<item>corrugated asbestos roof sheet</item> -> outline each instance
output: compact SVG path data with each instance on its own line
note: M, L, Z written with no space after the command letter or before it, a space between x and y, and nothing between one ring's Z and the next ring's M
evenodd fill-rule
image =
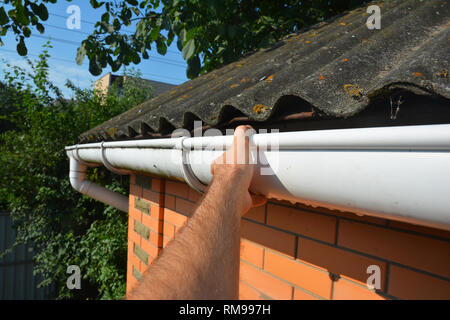
M288 36L271 48L260 50L235 62L180 85L108 121L81 135L81 142L87 142L116 139L130 139L150 133L166 132L170 129L181 128L192 128L192 120L201 119L205 124L215 127L237 115L246 116L253 121L269 121L277 108L282 108L287 96L295 96L310 104L316 114L322 117L350 117L367 107L372 98L386 93L397 88L405 88L415 93L437 95L450 99L448 71L449 59L449 47L450 5L441 0L415 0L374 2L381 7L381 30L369 30L366 25L367 18L366 5L333 20L315 26L305 32Z

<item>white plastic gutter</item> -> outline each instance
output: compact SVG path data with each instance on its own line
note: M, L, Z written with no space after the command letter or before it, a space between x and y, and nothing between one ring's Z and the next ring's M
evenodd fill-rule
M99 201L110 205L117 208L122 211L128 212L128 197L125 196L94 183L85 179L86 175L87 165L82 163L80 159L76 160L73 156L70 156L70 171L69 176L70 182L73 188L83 194L87 196L95 199Z
M434 125L310 131L256 134L251 137L251 144L260 150L252 153L257 165L250 190L270 198L299 202L345 211L350 211L360 215L368 215L450 230L450 125ZM126 211L128 202L125 203L124 197L93 184L83 187L85 165L103 165L118 173L141 172L185 181L198 190L205 190L212 178L209 165L232 143L232 136L205 137L140 140L86 144L67 147L67 153L71 161L71 181L74 188L87 195Z

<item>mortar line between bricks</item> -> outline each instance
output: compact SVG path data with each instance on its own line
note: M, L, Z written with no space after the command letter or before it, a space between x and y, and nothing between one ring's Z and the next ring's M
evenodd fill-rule
M334 248L353 253L358 255L388 263L397 266L432 277L437 278L444 281L450 282L450 279L431 272L419 269L390 260L372 255L371 254L344 247L337 246L324 241L297 234L290 232L285 232L293 235L297 235L300 239L301 238L317 242ZM280 255L278 252L270 248L248 239L244 238L246 241L250 241L253 244L259 247L269 250L269 251ZM289 258L296 261L301 262L295 259ZM287 257L286 255L280 254L283 256ZM310 267L312 266L306 265Z
M400 298L393 296L387 293L380 290L376 290L370 289L366 286L363 285L359 283L354 282L348 279L342 278L338 279L341 280L354 284L352 285L356 285L370 291L382 297L388 298L394 300L401 300Z
M152 229L148 227L147 228L149 229L150 233L152 233L159 236L160 235L164 235L162 233L158 233Z
M314 238L303 235L287 230L271 225L261 223L261 222L244 217L242 217L242 219L259 225L262 226L275 230L291 235L296 236L310 240L312 240L325 244L333 246L336 246L328 242Z
M267 224L267 218L268 214L267 213L268 207L267 203L263 206L265 206L264 211L264 224Z
M279 252L270 248L268 248L266 247L265 249L272 253L296 263L300 264L305 266L323 273L330 274L330 272L323 270L311 264L306 263L295 258L291 258L291 257L285 254Z
M265 205L265 224L267 224L267 216L268 204L279 206L296 210L302 210L308 212L335 218L338 219L343 219L349 221L365 224L382 228L389 230L393 230L425 237L443 241L450 243L450 238L445 238L428 234L421 233L416 231L408 230L390 226L390 219L377 217L368 215L364 216L380 219L387 221L386 225L382 225L367 221L358 220L347 217L341 217L331 213L322 212L317 210L306 208L290 206L286 204L281 203L273 202L269 200ZM186 198L170 193L166 193L168 195L182 199L194 204L198 204ZM180 212L173 210L174 211L184 215L187 215ZM352 214L354 213L348 212L346 212Z
M135 178L135 185L139 187L140 188L139 192L140 190L139 194L139 198L142 198L143 197L143 193L144 187L136 183L138 178L137 179L138 175L136 173Z
M133 235L137 236L140 240L147 240L138 233L134 230L134 227L133 230L130 231L134 234Z
M450 282L450 279L430 272L418 269L393 261L362 252L352 249L331 244L325 241L294 233L277 227L273 226L267 224L267 216L268 204L266 204L265 213L265 223L263 223L243 217L242 219L280 231L289 234L330 246L349 252L378 260L394 265L429 276L445 281ZM267 202L278 206L315 213L322 215L336 218L338 224L340 219L369 225L389 230L393 230L405 233L443 241L446 242L450 242L450 239L447 239L436 236L430 235L408 230L383 226L373 223L365 221L356 220L346 217L338 217L335 215L316 211L311 209L299 208L277 203ZM268 247L266 247L252 241L254 243L265 249ZM193 202L188 199L181 197L178 198ZM178 213L184 215L183 213L173 210ZM178 196L167 193L168 194L177 197Z
M266 268L265 267L265 252L266 248L264 248L263 250L263 254L262 269Z
M399 298L395 296L389 295L391 294L383 293L376 293L383 297L388 298L392 300L405 300L400 298Z
M146 264L141 258L140 258L136 255L137 254L133 252L134 256L138 259L140 263L142 263L146 266L148 267L148 259Z
M370 258L378 260L383 262L390 263L393 265L399 266L403 268L433 277L438 278L445 281L450 282L450 278L446 278L445 276L441 276L425 270L419 269L394 261L384 258L376 256L353 249L332 244L328 242L303 235L299 234L272 226L263 224L257 221L254 221L243 217L242 219L279 231L301 238L313 241L345 251L353 253ZM259 246L267 249L271 249L251 240L245 239Z
M179 228L177 226L170 222L165 220L161 220L163 221L163 225L166 224L167 224L174 227L175 228Z
M433 239L442 241L450 243L450 238L445 238L433 235L421 233L416 231L408 230L390 226L390 220L385 218L384 218L388 223L385 225L380 225L372 222L353 219L348 217L344 217L338 216L334 214L317 211L313 209L295 207L284 204L268 201L265 205L265 215L264 224L268 225L267 224L268 216L268 204L279 206L296 210L305 211L311 213L332 217L337 219L337 224L339 223L339 219L342 219L348 221L365 224L389 230L392 230L405 233ZM188 201L189 202L198 205L197 203L183 197L169 193L164 192L165 194ZM169 209L183 215L188 216L188 215L173 209ZM365 216L372 217L369 214ZM373 218L383 219L381 218L375 217ZM243 219L248 219L247 217ZM354 214L349 212L347 213Z
M147 263L146 263L143 261L135 254L134 255L144 267L146 271L148 269L155 258L151 255L147 253L148 258L151 258L152 260L153 261L149 261L149 259L147 259Z
M277 300L273 298L272 297L256 288L247 282L243 280L238 280L241 282L258 292L262 297L262 298L266 297L270 299L263 299L266 300Z
M152 243L150 242L151 241L144 238L141 239L147 242L146 243L154 248L159 249L162 247L156 246Z
M316 294L308 290L298 286L290 282L285 279L279 277L263 269L262 269L243 259L240 259L240 261L245 263L268 275L288 285L300 290L313 296L319 299L323 300L327 300L327 299Z
M334 300L334 293L335 281L336 283L334 276L332 282L331 286L330 299L330 300Z
M338 243L338 237L339 231L340 219L338 216L336 223L335 238L335 243L334 243L337 247Z
M280 203L272 202L269 201L267 204L271 204L276 206L280 206L291 209L313 213L317 214L341 219L357 223L361 223L389 230L393 230L399 232L411 234L423 237L439 240L450 243L450 238L445 238L433 235L421 233L416 231L408 230L396 227L392 227L388 225L382 225L367 221L358 220L347 217L343 217L335 215L335 214L316 211L313 209L303 208L299 207L295 207ZM373 216L374 218L383 219L383 218L380 218ZM391 221L388 219L384 218L384 220ZM373 217L368 215L364 215L368 217ZM352 214L354 213L348 212L346 212ZM440 228L436 230L441 230Z
M450 282L450 278L429 272L425 270L420 269L397 262L375 256L348 248L338 247L337 248L350 252L364 256L385 262L385 263L397 266L422 274L432 277L437 278L444 281Z
M165 192L167 195L179 198L187 201L191 203L197 203L187 198L168 192Z
M158 257L161 252L162 252L164 245L164 228L165 218L164 214L166 198L166 187L165 189L166 183L166 179L160 179L160 199L159 210L162 211L162 222L160 228L160 233L158 236L158 247L161 247L158 251Z
M295 238L294 256L296 258L297 258L299 253L298 251L299 249L299 238L297 235Z
M193 214L189 215L187 214L176 210L176 206L175 205L175 209L169 208L165 206L164 205L163 209L167 209L184 216L188 218L192 217L192 216L195 212L198 207L199 206L195 203L193 202L190 202L196 205L196 207ZM175 195L175 200L176 202L176 198L178 198L184 200L186 200L180 197L177 197Z
M390 278L391 264L389 263L388 262L387 267L385 281L385 290L387 294L389 291L389 282Z
M396 300L401 300L400 298L393 296L387 293L380 290L376 290L370 289L366 286L361 284L342 277L340 277L339 280L344 280L342 281L348 282L355 285L370 291L375 293L383 297L385 297Z
M154 217L147 215L147 219L150 219L159 223L160 222L164 222L164 220L163 219L159 219L159 216L158 219L155 219Z

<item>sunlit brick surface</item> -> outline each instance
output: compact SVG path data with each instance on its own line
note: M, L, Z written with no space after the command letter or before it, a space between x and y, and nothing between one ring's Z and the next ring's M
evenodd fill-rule
M337 299L450 299L450 232L367 216L358 216L352 213L335 211L324 208L271 200L264 206L252 209L242 219L241 240L240 299L293 299L300 300ZM137 277L145 271L188 221L201 201L202 195L180 182L141 175L131 179L128 249L127 292L138 283ZM368 276L367 269L371 264L380 267L380 289L369 289L366 284ZM148 255L147 266L135 253L135 244L142 258L142 251Z

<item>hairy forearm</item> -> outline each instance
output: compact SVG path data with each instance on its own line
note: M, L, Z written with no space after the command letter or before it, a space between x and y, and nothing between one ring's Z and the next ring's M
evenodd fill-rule
M176 237L168 246L149 269L139 286L132 292L129 298L133 299L236 299L238 294L239 255L240 237L240 219L243 209L238 199L238 191L234 189L239 176L231 174L232 175L215 177L207 194L189 221L179 232Z

